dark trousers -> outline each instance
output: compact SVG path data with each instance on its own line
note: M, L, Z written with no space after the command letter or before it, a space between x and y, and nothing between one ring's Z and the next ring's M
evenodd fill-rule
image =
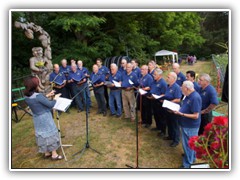
M109 99L108 90L107 86L103 86L104 88L104 95L106 103L106 106L108 109L109 105Z
M57 94L61 93L61 97L66 98L70 99L69 98L69 96L68 96L66 87L65 86L61 88L55 88L57 87L52 88L56 91L55 94Z
M178 143L179 143L180 139L180 130L178 120L178 116L168 111L166 111L167 119L168 135L173 141L173 142Z
M153 113L156 124L157 129L164 133L166 133L166 117L165 110L166 109L162 108L162 104L163 103L159 102L159 100L152 100L152 105Z
M98 112L106 112L106 102L104 96L104 86L100 86L100 87L93 88L95 97L98 105Z
M142 97L138 96L140 97L139 99L143 98L142 99L141 115L142 119L142 124L146 124L151 125L152 123L152 111L151 104L151 100L149 99L145 96L140 96Z
M201 122L198 134L199 135L203 134L204 128L206 125L212 121L212 111L206 114L201 114Z

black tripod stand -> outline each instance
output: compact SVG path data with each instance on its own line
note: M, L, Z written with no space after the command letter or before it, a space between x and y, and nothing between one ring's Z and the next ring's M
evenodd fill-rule
M72 155L75 156L80 153L80 157L82 156L86 149L90 149L99 154L101 154L101 153L91 147L89 141L89 125L88 120L89 108L89 104L87 103L86 96L86 91L84 94L85 98L86 110L86 142L83 148L79 151ZM85 85L87 86L82 89L85 90L87 88L88 84Z

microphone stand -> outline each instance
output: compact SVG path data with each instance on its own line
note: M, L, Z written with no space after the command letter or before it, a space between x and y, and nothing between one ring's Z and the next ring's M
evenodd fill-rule
M82 156L86 149L90 149L97 153L101 155L102 154L90 146L89 139L89 124L88 119L89 107L89 103L88 105L86 98L85 99L86 109L86 142L83 148L79 151L72 155L75 156L80 153L80 157L79 158ZM87 85L87 86L82 89L85 90L87 88L88 84ZM86 97L86 93L84 93L84 96ZM90 83L92 83L91 81Z
M135 123L136 121L135 125L136 123L136 167L131 166L127 164L124 164L129 168L140 168L139 165L139 157L138 159L139 153L139 138L138 133L139 135L138 130L138 118L137 105L135 109L136 113ZM139 91L137 91L136 99L138 98L139 94ZM137 99L135 102L135 105L136 103ZM141 107L141 104L140 105Z

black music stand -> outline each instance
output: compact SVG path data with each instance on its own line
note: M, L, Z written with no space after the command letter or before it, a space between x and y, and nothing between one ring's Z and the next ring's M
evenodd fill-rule
M97 153L101 155L102 154L90 146L89 139L89 128L88 117L89 109L89 105L86 100L86 93L84 93L85 98L86 110L86 142L83 148L79 151L72 155L75 156L80 153L80 157L79 158L82 156L86 149L90 149ZM84 90L88 87L87 86L82 89Z

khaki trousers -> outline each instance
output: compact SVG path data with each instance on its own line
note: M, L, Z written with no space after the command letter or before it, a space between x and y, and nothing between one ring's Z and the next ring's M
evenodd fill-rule
M134 120L135 119L135 115L136 99L134 94L134 90L126 91L127 90L122 90L122 94L123 108L125 116L125 118L131 118L131 120Z

